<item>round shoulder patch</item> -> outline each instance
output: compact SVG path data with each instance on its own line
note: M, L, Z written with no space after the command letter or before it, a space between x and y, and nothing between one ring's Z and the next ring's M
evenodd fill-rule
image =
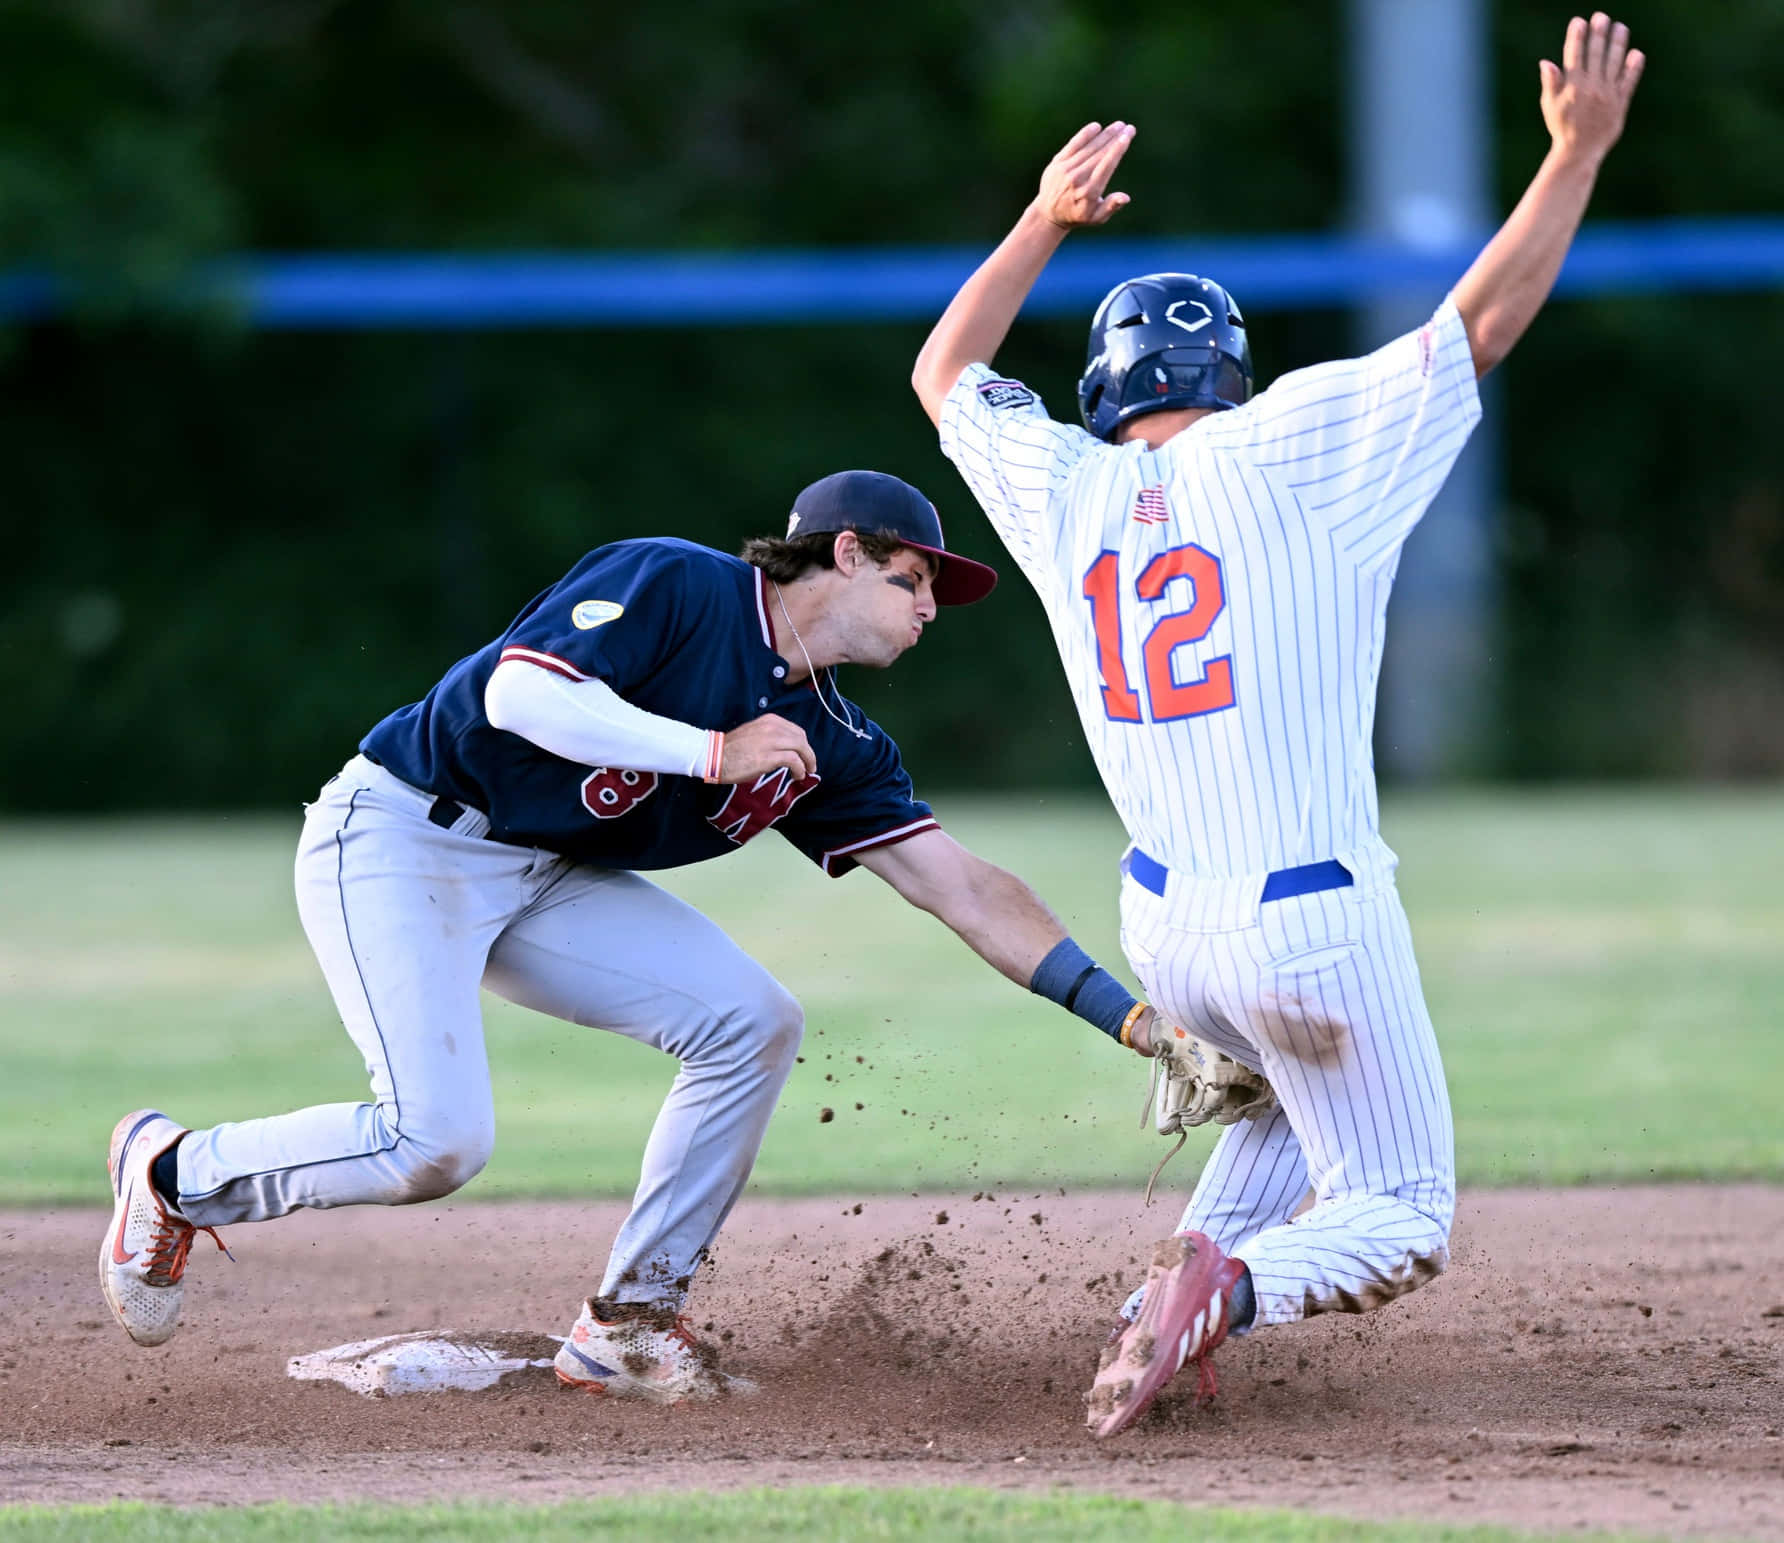
M574 607L571 618L574 626L580 630L591 630L616 619L623 614L624 607L616 602L596 600L584 600Z

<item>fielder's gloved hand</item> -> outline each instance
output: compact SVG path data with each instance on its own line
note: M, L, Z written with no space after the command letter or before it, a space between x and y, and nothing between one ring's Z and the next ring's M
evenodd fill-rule
M1242 1119L1256 1119L1277 1107L1277 1097L1264 1076L1204 1044L1187 1031L1156 1017L1150 1028L1153 1062L1141 1124L1151 1115L1160 1135L1177 1135L1178 1141L1154 1169L1146 1189L1146 1204L1150 1204L1153 1186L1166 1163L1183 1145L1189 1129L1210 1122L1228 1126Z
M1242 1119L1254 1119L1277 1107L1274 1091L1262 1075L1209 1047L1184 1030L1155 1019L1151 1036L1154 1049L1153 1079L1148 1091L1148 1107L1153 1113L1159 1134L1170 1136L1209 1122L1230 1126Z

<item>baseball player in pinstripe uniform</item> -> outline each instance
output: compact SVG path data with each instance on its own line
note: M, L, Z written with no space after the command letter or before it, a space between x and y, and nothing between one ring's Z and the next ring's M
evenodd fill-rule
M800 493L784 536L748 542L741 559L671 538L597 548L525 608L501 637L454 665L424 699L384 718L308 809L295 870L300 918L372 1082L372 1097L189 1131L154 1109L127 1114L114 1129L108 1163L115 1209L99 1252L100 1285L112 1313L137 1344L159 1345L175 1332L194 1232L318 1207L425 1202L463 1186L489 1159L495 1127L478 989L582 1025L605 1028L667 1052L682 1063L647 1145L633 1208L555 1363L564 1384L663 1403L742 1390L689 1335L680 1313L690 1280L744 1185L803 1033L799 1004L711 922L639 874L731 853L773 827L832 877L862 865L951 928L995 969L1128 1043L1153 1015L1083 952L1026 884L954 843L913 791L895 743L837 690L835 664L891 665L945 606L982 599L996 574L945 550L934 505L898 478L857 470L826 477Z
M1397 859L1379 836L1370 738L1386 608L1401 546L1434 497L1480 414L1475 382L1506 355L1547 298L1644 66L1624 27L1600 13L1568 25L1561 64L1541 62L1541 106L1553 145L1518 206L1426 325L1364 357L1293 372L1257 395L1239 308L1219 284L1188 274L1155 274L1119 285L1096 311L1079 397L1085 429L1052 421L1032 390L989 366L1029 289L1069 230L1104 223L1128 198L1105 190L1135 131L1127 123L1087 124L1045 168L1036 200L945 311L918 358L912 381L950 456L1046 607L1093 756L1130 836L1121 895L1124 951L1164 1017L1267 1077L1281 1104L1224 1131L1175 1234L1162 1242L1107 1347L1088 1399L1090 1430L1102 1437L1126 1427L1190 1359L1212 1393L1210 1353L1230 1332L1385 1304L1444 1270L1454 1203L1452 1124L1443 1073L1393 875ZM1153 1024L1145 1046L1169 1054L1178 1029Z

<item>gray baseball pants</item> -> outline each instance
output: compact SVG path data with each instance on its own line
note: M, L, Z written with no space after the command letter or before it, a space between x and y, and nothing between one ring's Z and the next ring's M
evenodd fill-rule
M802 1011L788 992L699 912L634 873L595 869L548 852L483 839L488 821L472 810L448 830L426 818L432 798L357 755L308 808L296 864L298 911L348 1032L365 1058L371 1101L324 1105L192 1132L178 1148L179 1208L195 1224L210 1226L275 1218L298 1208L421 1202L453 1192L482 1170L495 1144L494 1115L478 988L570 1022L620 1033L677 1057L682 1064L649 1138L631 1211L615 1241L599 1294L624 1301L677 1301L744 1186L802 1037Z

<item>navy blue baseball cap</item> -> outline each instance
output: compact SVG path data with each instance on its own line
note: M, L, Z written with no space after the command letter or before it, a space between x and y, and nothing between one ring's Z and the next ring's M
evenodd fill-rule
M997 584L997 573L989 566L946 551L938 513L932 503L914 487L891 475L863 469L833 473L808 486L798 496L788 522L787 537L846 530L883 534L936 557L939 564L933 587L937 605L966 605L985 598Z

